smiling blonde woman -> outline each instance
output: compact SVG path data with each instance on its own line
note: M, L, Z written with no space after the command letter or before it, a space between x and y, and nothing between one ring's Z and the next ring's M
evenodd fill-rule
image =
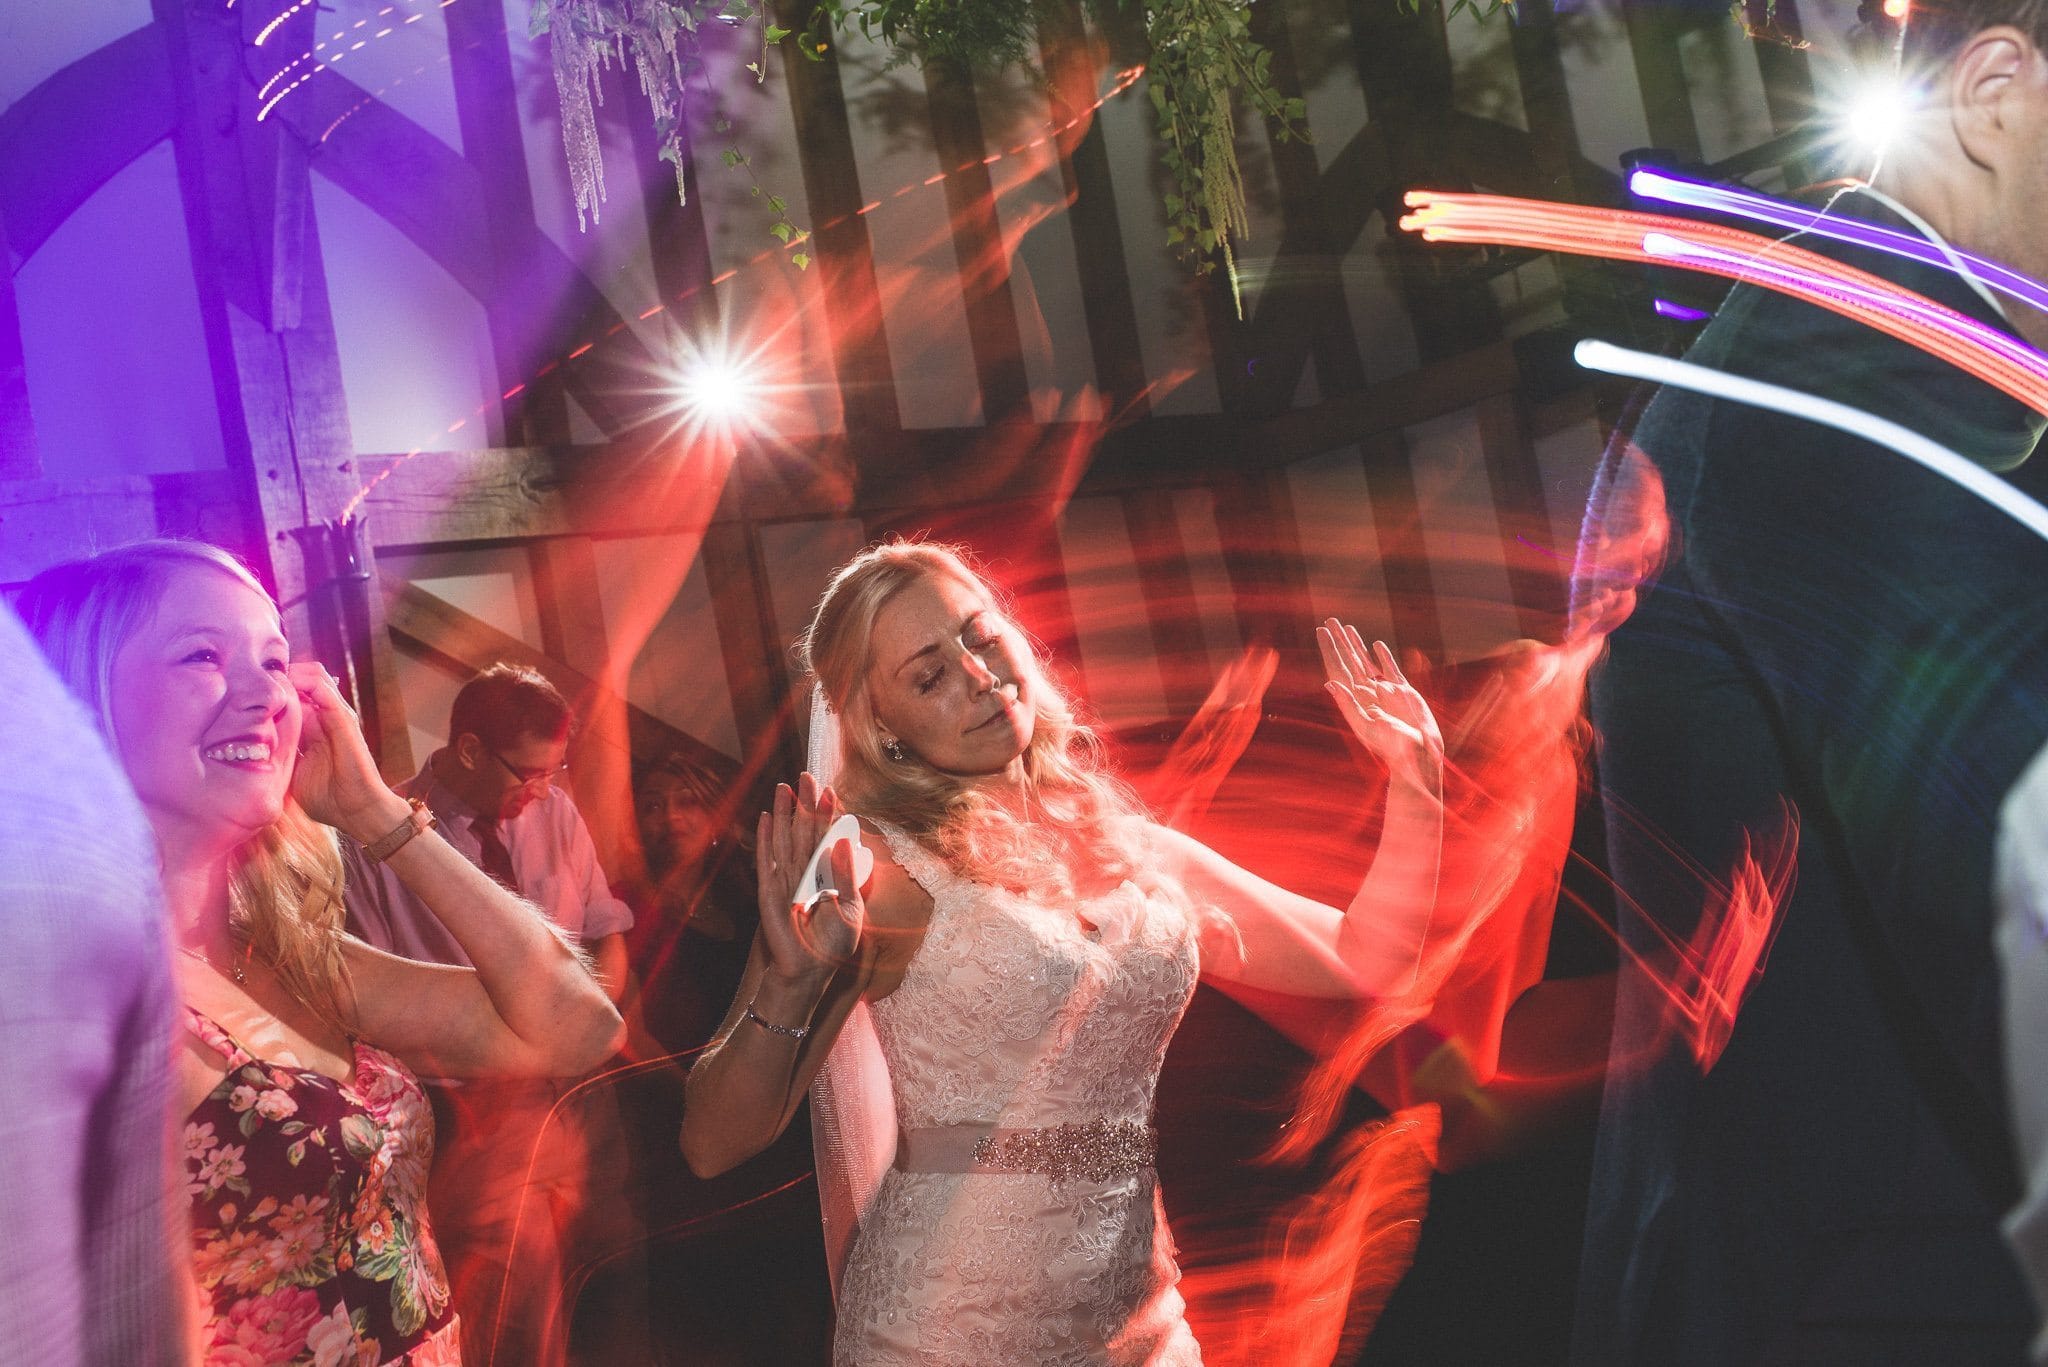
M184 1177L192 1214L194 1273L206 1299L205 1356L245 1363L351 1362L424 1366L457 1362L456 1326L422 1198L434 1127L413 1070L453 1076L566 1074L596 1065L616 1047L620 1020L581 960L533 909L498 886L434 834L421 813L382 784L354 717L319 664L291 662L275 603L239 560L203 543L152 540L49 569L26 586L19 609L61 676L99 721L154 833L178 960L186 1039L175 1061L174 1096L184 1123ZM469 953L474 970L418 964L378 952L343 934L339 859L331 827L362 841L428 903Z

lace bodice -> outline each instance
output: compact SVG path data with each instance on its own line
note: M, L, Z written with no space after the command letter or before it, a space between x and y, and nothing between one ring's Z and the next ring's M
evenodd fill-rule
M981 1123L1030 1128L1101 1119L1149 1121L1163 1053L1195 986L1198 968L1195 937L1181 902L1163 890L1147 892L1131 881L1080 905L1045 905L1003 889L967 881L902 832L884 826L882 831L897 862L934 898L934 910L924 939L898 989L874 1005L875 1022L893 1082L899 1123L905 1128Z
M1148 1122L1165 1048L1193 991L1198 965L1196 936L1178 893L1129 883L1080 904L1050 904L963 879L901 831L881 828L897 861L935 900L931 920L901 984L870 1008L904 1131L987 1125L1025 1131L1092 1122ZM1141 1367L1198 1367L1201 1353L1187 1327L1153 1172L1149 1164L1106 1177L897 1169L886 1172L859 1228L841 1285L834 1358L837 1367Z

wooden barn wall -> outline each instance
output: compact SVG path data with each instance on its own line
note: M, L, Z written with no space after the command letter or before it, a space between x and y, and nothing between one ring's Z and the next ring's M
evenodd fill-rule
M91 549L161 532L233 545L277 588L293 636L325 651L351 634L340 593L357 594L361 688L387 774L404 775L441 739L454 686L479 663L522 658L561 680L587 713L576 776L614 858L633 857L619 797L635 763L676 748L752 788L790 772L799 756L792 638L832 566L878 534L948 528L1025 573L1033 621L1111 728L1141 730L1184 720L1244 645L1279 647L1282 692L1313 692L1312 618L1333 613L1431 658L1464 658L1556 627L1579 503L1603 430L1590 392L1532 394L1512 340L1556 321L1582 267L1540 260L1490 278L1448 271L1383 230L1402 186L1455 182L1564 199L1612 196L1617 152L1650 141L1698 156L1722 156L1791 126L1812 86L1803 54L1749 43L1724 13L1590 1L1564 14L1525 0L1520 24L1407 13L1387 0L1264 0L1253 13L1283 92L1307 98L1313 142L1288 142L1247 118L1240 143L1255 208L1241 321L1221 280L1192 281L1165 251L1144 82L1102 100L1119 64L1141 60L1129 34L1091 30L1075 0L1039 5L1044 83L900 66L853 40L821 62L788 60L734 100L756 173L811 228L809 272L782 262L752 196L708 135L687 160L687 203L652 148L638 96L613 80L604 109L609 197L604 222L566 249L544 57L523 35L524 0L343 0L329 8L266 0L135 0L137 26L17 81L0 116L0 232L12 269L0 278L0 585ZM84 477L41 447L13 277L115 175L169 145L223 454L219 468ZM405 448L366 449L352 422L354 295L335 291L323 231L340 206L372 215L474 305L482 401L465 412L424 413ZM765 319L791 395L777 431L694 442L662 387L680 357ZM302 530L338 516L366 486L367 578L336 588ZM1841 26L1839 11L1806 6L1808 27Z

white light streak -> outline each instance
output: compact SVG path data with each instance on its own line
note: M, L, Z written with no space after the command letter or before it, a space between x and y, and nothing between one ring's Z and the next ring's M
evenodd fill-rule
M2048 508L1963 456L1903 426L1836 401L1687 362L1623 348L1597 340L1583 340L1575 347L1574 358L1584 368L1694 391L1826 425L1883 446L1956 483L2048 541Z

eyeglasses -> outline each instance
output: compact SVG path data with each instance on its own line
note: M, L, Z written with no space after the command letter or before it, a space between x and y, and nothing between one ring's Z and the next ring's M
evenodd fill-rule
M534 786L549 782L567 773L570 767L565 760L561 765L551 768L524 770L514 766L494 748L478 739L479 745L488 753L522 786Z

